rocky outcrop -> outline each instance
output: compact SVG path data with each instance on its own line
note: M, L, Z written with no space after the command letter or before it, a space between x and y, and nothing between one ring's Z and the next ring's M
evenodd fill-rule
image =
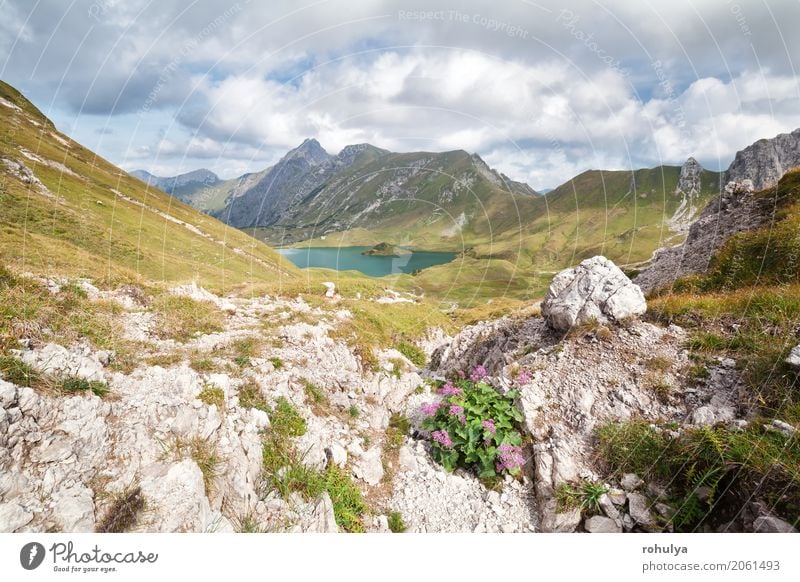
M676 327L662 328L634 320L627 326L613 326L583 333L563 339L563 334L553 332L543 318L535 316L521 319L508 318L467 327L434 356L440 374L483 357L489 358L487 369L493 376L493 383L501 389L513 386L521 392L520 403L525 415L525 428L533 439L531 463L535 499L534 508L541 531L574 531L581 523L580 511L559 511L555 497L559 485L600 478L595 472L594 431L602 423L634 419L671 420L682 425L689 414L680 387L683 383L683 370L688 363L688 356L683 344L686 332ZM674 394L665 399L652 388L654 381L647 361L655 356L672 364L657 379L659 383L674 387ZM515 385L514 370L527 370L529 378L523 386ZM590 527L612 529L609 524L597 520ZM621 521L613 526L616 531L624 526Z
M711 259L732 236L759 228L770 222L775 201L769 196L756 197L752 193L775 187L783 176L790 170L800 166L800 128L788 134L781 134L771 139L762 139L738 152L723 177L724 188L721 193L706 206L698 218L689 228L686 240L681 245L659 249L653 256L650 266L636 277L635 281L646 293L669 285L680 277L703 273L708 269ZM691 157L681 170L679 189L695 187L702 169Z
M583 261L577 267L564 270L555 276L541 306L542 314L553 328L560 331L566 331L575 326L591 320L601 323L622 321L626 318L643 314L646 310L646 303L640 288L631 282L625 274L611 261L600 255Z
M733 161L726 172L724 183L749 181L756 191L774 187L787 171L800 166L800 129L796 129L790 133L778 135L770 139L761 139L737 153Z
M681 168L675 194L682 197L678 207L668 221L668 225L673 232L684 233L688 231L698 210L697 201L702 187L703 167L691 156Z
M727 184L723 192L706 206L698 218L691 226L685 242L679 246L661 249L655 253L651 265L635 277L634 282L647 292L668 286L681 277L705 272L708 268L712 257L719 251L728 239L736 234L753 230L763 226L770 221L774 204L773 199L754 196L752 184L748 182Z
M696 194L700 192L701 188L701 180L703 168L695 158L689 157L681 168L677 187L676 191L682 192L688 194Z

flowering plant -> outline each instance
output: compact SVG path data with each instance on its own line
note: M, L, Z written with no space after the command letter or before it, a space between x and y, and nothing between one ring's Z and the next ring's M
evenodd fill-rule
M524 461L521 445L522 437L517 428L523 417L521 411L513 404L519 393L512 390L503 396L486 381L487 374L483 366L479 366L469 374L460 371L438 386L439 402L423 403L420 410L425 417L422 426L431 434L433 458L450 472L459 466L475 470L480 477L493 477L506 473L517 476Z

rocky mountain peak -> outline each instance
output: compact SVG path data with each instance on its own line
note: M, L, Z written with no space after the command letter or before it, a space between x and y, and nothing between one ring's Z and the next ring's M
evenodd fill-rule
M306 138L303 143L288 153L284 158L285 161L302 159L312 166L318 166L330 161L332 157L319 143L315 138Z
M796 129L790 133L780 134L770 139L761 139L737 153L734 160L726 172L724 182L734 182L743 183L747 180L751 180L755 190L761 190L775 186L783 175L791 169L800 166L800 129Z
M699 192L701 188L700 182L703 168L695 158L689 157L686 162L682 165L680 172L677 189L676 191L689 194Z

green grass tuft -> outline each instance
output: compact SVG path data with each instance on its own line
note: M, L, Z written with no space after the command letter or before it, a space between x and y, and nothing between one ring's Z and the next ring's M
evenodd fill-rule
M224 391L220 387L210 383L205 383L197 398L207 405L211 406L212 405L216 406L219 410L223 410L225 403L225 396Z
M396 511L391 511L388 516L388 522L389 528L392 533L403 533L407 531L407 527L400 513Z
M423 368L427 362L427 356L423 351L414 345L408 342L400 342L394 347L418 368Z
M304 435L307 429L306 422L296 409L285 397L281 396L278 399L274 408L269 413L272 431L284 437L298 437Z
M270 409L261 392L260 387L256 381L252 379L247 379L239 388L238 392L239 404L245 408L254 408L269 413Z
M97 397L102 397L108 394L110 390L109 386L105 382L75 377L69 377L61 380L59 388L62 392L70 394L74 393L92 391Z

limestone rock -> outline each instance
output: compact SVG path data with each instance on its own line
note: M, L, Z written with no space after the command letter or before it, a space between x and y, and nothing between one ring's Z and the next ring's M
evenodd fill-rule
M324 491L313 507L309 521L304 524L303 531L315 533L338 533L339 530L335 518L334 510L331 498L327 492Z
M384 471L381 456L381 449L378 447L372 447L366 451L356 464L353 470L355 476L364 481L370 485L376 485L384 478Z
M790 365L796 369L800 369L800 343L791 350L785 361Z
M646 311L646 302L641 290L611 261L600 255L584 261L575 268L567 269L555 276L541 307L542 314L553 328L560 331L565 331L576 325L591 320L600 322L619 321L628 317L640 315Z
M90 489L80 484L61 489L53 495L54 506L53 511L53 517L65 532L93 532L95 523L93 495Z
M399 465L401 470L415 472L418 468L418 463L411 449L407 446L400 447L398 458Z
M628 493L629 509L630 516L636 524L646 529L652 528L655 524L655 522L649 508L650 504L648 499L643 494L635 493Z
M33 513L28 511L20 505L16 503L2 503L0 506L0 532L13 532L27 525L33 518Z
M737 153L733 161L725 173L725 182L739 182L750 181L753 189L758 190L774 187L780 179L788 170L800 166L800 129L796 129L790 133L780 134L770 139L761 139Z
M185 460L171 465L157 464L149 466L144 470L140 486L148 506L154 509L150 514L153 523L146 524L147 531L168 532L206 532L214 522L209 502L206 496L202 472L193 460Z
M621 485L624 490L630 492L636 490L644 484L644 481L635 474L631 473L628 473L623 475L620 482Z
M599 515L595 515L587 519L584 524L584 529L589 533L618 533L622 531L622 527L616 523L613 519Z
M753 529L755 532L762 533L797 533L797 530L789 523L777 517L768 515L766 516L759 516L754 520Z
M348 454L346 449L340 443L334 443L326 449L326 454L330 462L339 467L343 467L347 464Z

